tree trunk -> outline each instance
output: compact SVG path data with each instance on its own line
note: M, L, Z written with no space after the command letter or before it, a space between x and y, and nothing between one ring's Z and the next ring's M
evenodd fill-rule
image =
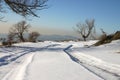
M22 34L20 34L20 40L23 42L25 42L25 40Z
M84 38L84 41L86 41L86 38Z
M83 37L84 41L86 41L86 37L87 38L84 34L82 37Z

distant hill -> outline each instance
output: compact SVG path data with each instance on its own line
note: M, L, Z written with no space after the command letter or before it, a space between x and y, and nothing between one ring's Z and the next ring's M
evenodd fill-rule
M71 36L65 35L67 36L61 35L41 35L38 39L38 40L45 41L47 40L52 41L62 41L67 40L65 41L70 40L78 40L78 38L73 36ZM0 38L7 38L7 34L0 34ZM24 35L27 37L28 37L28 35Z
M4 34L0 33L0 38L7 38L7 34Z
M61 35L41 35L38 40L42 40L43 41L48 40L53 41L57 41L70 40L78 40L78 38L73 36L69 36L65 35L67 36Z

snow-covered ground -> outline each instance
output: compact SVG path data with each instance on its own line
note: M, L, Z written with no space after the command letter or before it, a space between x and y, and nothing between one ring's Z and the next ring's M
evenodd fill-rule
M112 43L103 45L97 47L93 46L89 46L96 42L97 41L92 41L82 42L84 41L78 42L71 41L67 42L56 42L48 41L36 43L31 43L29 42L16 44L15 43L13 47L1 47L0 50L0 80L120 80L120 40L116 40L118 41L113 41Z

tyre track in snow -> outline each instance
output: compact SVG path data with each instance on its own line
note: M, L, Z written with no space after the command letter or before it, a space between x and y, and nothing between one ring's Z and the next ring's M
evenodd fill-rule
M74 45L70 45L64 49L64 52L68 54L72 60L78 63L82 66L84 67L91 72L105 80L120 80L120 69L119 71L120 67L120 66L115 64L111 64L103 61L99 59L89 55L87 55L83 53L80 53L80 51L78 55L78 52L73 53L69 52L69 49Z
M7 74L2 80L24 80L24 76L25 78L27 68L32 61L33 57L34 57L35 53L31 53L27 55L26 55L24 59L21 64L18 65Z
M63 50L64 52L68 54L71 58L73 60L78 63L82 66L86 68L86 69L90 71L99 77L103 78L104 80L120 80L119 78L116 78L116 76L115 76L111 73L108 71L107 71L104 69L99 68L99 65L98 67L91 65L87 64L83 61L81 61L78 57L73 55L68 51L72 46L71 44L70 46L69 46ZM31 63L36 52L32 53L32 52L26 55L23 56L26 56L25 60L23 60L22 64L18 65L15 69L11 70L2 80L24 80L27 74L27 68L28 68L30 63ZM101 75L97 72L102 71L107 74L113 76L111 77L115 77L115 78L111 78L111 79L109 77L109 79L105 77L102 75ZM52 47L55 47L52 45L47 47L44 49L53 50L54 50ZM96 73L93 69L95 69L96 67L97 71ZM50 46L52 48L49 49Z
M37 52L39 53L35 55L32 62L28 67L26 73L27 71L27 75L25 76L25 80L77 80L81 79L82 80L104 80L95 75L91 73L82 66L81 66L78 64L72 61L69 57L63 50L66 46L59 45L57 46L51 46L44 51ZM58 48L61 50L56 49ZM39 71L41 72L38 72Z
M24 80L25 76L29 74L27 72L27 68L28 68L30 63L31 63L36 52L43 50L43 51L51 47L57 46L59 44L50 44L45 46L39 47L26 47L16 46L16 47L21 48L25 49L24 48L28 50L23 50L22 52L18 52L20 53L14 56L9 56L11 57L7 56L8 57L4 56L6 57L2 59L6 60L5 61L1 63L0 64L2 67L4 64L5 62L5 65L10 64L10 63L13 64L15 63L15 66L13 66L14 68L10 70L7 74L5 74L4 78L3 76L1 80ZM24 60L21 59L22 57L23 59ZM11 59L8 59L9 58ZM17 63L19 64L16 64Z

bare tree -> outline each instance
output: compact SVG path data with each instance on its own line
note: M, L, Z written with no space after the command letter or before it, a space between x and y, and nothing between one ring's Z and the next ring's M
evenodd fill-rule
M37 10L41 10L47 8L46 6L48 6L46 4L48 0L0 0L0 12L3 12L3 7L2 6L4 5L4 1L6 5L7 4L12 11L25 17L28 15L32 15L36 17L37 17L39 16L35 13Z
M30 27L30 25L25 22L27 21L22 21L20 22L19 22L12 27L9 32L9 35L10 33L12 37L17 38L21 41L24 42L25 42L24 34L26 31L27 33Z
M101 27L100 31L101 29L102 34L99 38L100 40L104 40L107 36L107 34Z
M9 33L7 37L8 41L9 42L13 42L15 34L13 33Z
M76 26L76 32L79 33L83 38L85 42L87 37L88 38L91 33L94 26L95 19L94 21L94 19L90 20L87 19L84 24L78 23Z
M36 42L37 38L41 35L37 32L31 32L29 35L29 41L32 42Z
M103 35L107 35L107 34L102 28L100 29Z

